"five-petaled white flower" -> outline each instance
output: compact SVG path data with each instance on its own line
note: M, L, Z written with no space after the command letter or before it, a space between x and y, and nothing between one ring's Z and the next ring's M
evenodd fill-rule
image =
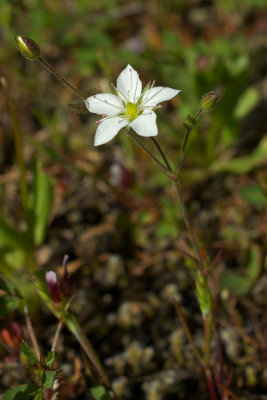
M154 83L148 84L142 92L142 84L139 78L139 74L129 65L120 73L117 81L117 87L113 86L117 95L109 93L98 94L90 97L84 101L89 111L98 114L102 114L103 118L96 123L99 123L96 133L94 145L97 146L108 142L113 139L120 130L125 127L134 129L137 134L146 137L156 136L158 132L156 121L156 115L154 111L159 103L163 101L169 100L178 94L181 91L166 87L154 87Z

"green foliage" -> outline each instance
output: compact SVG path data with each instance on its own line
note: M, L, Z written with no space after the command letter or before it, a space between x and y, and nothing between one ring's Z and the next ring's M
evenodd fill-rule
M263 193L260 186L259 185L255 183L256 184L249 184L241 188L238 192L238 193L243 200L259 209L261 209L265 207L267 203L267 199L265 195Z
M11 295L13 295L17 294L16 286L8 279L3 276L0 275L0 290L1 290Z
M49 352L45 360L45 363L48 368L51 368L53 366L55 357L55 353L56 352L53 351Z
M13 296L9 296L7 295L5 296L1 296L0 299L0 317L2 318L7 316L19 307L20 301L19 299Z
M220 281L220 285L222 288L226 288L234 293L239 296L242 296L246 294L249 290L251 286L251 283L249 278L238 273L230 272L226 272L221 276Z
M52 204L53 196L53 184L51 178L46 174L42 170L40 163L36 163L34 171L34 182L32 196L33 196L30 211L32 215L32 219L33 241L36 246L40 245L43 241L45 236L48 220L50 213Z
M98 385L100 386L96 386L91 389L91 393L94 399L97 400L111 400L111 398L107 390L104 386Z
M33 396L36 395L37 391L39 390L38 386L30 384L23 384L16 387L14 387L9 390L3 395L2 400L32 400Z
M248 250L247 256L245 260L245 264L242 273L229 271L223 273L220 278L220 284L221 288L226 288L238 296L243 296L248 293L259 276L261 271L260 254L258 246L254 245Z
M34 353L29 347L24 340L23 342L22 340L21 349L22 353L26 356L27 360L32 364L36 364L35 365L40 367L41 365L40 360L38 360L38 359Z
M233 114L236 119L241 119L248 115L252 110L256 107L260 100L260 97L259 93L256 89L252 88L248 88L242 95L239 99L234 109Z
M47 389L52 389L55 378L57 374L57 371L44 371L42 379L42 386Z

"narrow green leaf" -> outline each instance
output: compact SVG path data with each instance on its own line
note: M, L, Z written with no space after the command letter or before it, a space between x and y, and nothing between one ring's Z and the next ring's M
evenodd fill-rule
M111 400L111 398L107 390L104 386L100 385L96 386L91 389L91 393L95 400Z
M252 245L249 250L248 256L247 267L247 275L253 280L257 279L261 271L261 255L260 248L256 245Z
M242 95L239 100L233 112L233 114L236 119L240 119L246 116L259 103L260 97L259 93L256 89L252 88L248 88Z
M44 371L42 380L42 384L44 388L48 389L52 389L55 378L57 374L57 371Z
M26 356L28 360L35 364L39 366L41 366L41 364L40 362L34 353L30 348L25 341L22 341L21 349L22 353Z
M2 400L31 400L33 395L39 390L38 386L29 384L24 384L14 387L9 390L3 395Z
M267 135L265 135L257 147L249 154L244 156L233 158L227 161L223 160L218 162L215 161L212 167L213 172L230 172L238 174L244 174L249 172L266 160L267 148Z
M5 295L0 297L0 318L5 317L11 313L16 309L18 308L20 300L17 297Z
M239 296L242 296L246 294L249 290L251 286L251 283L250 278L243 276L239 274L230 272L226 272L221 276L219 281L221 289L222 288L226 288L233 292L234 293Z
M252 205L260 209L264 207L267 203L267 199L262 191L260 186L256 183L254 184L250 184L243 187L238 191L238 193L243 200Z
M43 390L41 389L37 392L39 393L36 393L34 398L32 399L35 400L43 400Z
M33 238L35 245L40 245L43 241L45 236L48 220L50 213L52 205L53 195L53 186L52 179L42 171L40 163L37 163L35 170L33 190L33 210L32 208L33 216Z

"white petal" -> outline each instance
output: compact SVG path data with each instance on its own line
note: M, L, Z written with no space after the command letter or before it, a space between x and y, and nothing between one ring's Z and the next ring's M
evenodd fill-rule
M156 136L158 132L158 130L156 122L156 115L154 111L150 110L148 110L131 122L130 126L140 135L145 137Z
M147 90L144 94L142 100L142 106L151 107L153 107L162 102L165 101L169 100L178 94L181 90L178 90L167 87L163 87L159 86L160 87L154 87L150 89Z
M128 64L126 68L121 72L117 80L117 87L119 95L125 100L125 101L134 103L137 101L141 94L142 90L142 84L139 78L139 74Z
M117 96L113 94L109 93L105 93L103 94L99 94L89 97L86 101L85 99L85 103L87 107L90 112L98 114L111 115L118 113L118 112L123 111L124 108L121 99Z
M108 142L114 138L118 132L118 131L124 127L128 124L128 122L125 118L119 117L109 117L111 118L104 119L98 126L95 137L94 145L96 146L101 145Z

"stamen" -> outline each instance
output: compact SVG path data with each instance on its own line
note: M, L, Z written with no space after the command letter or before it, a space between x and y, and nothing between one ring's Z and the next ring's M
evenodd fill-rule
M122 118L124 118L124 114L123 116L122 112L120 112L110 115L105 116L104 114L104 118L99 119L101 120L96 121L96 124L98 124L103 121L111 118L116 117L121 115Z

